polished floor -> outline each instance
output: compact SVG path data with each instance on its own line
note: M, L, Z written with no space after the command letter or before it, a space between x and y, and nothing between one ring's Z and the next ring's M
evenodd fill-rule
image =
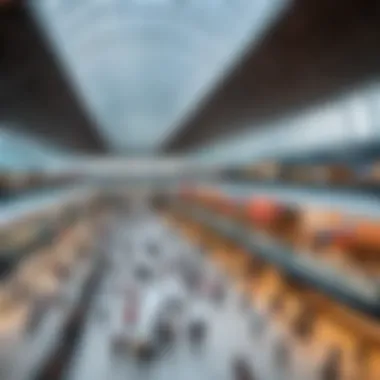
M193 293L188 296L185 314L178 325L177 336L174 342L152 361L142 363L129 354L115 354L112 348L113 337L123 331L122 316L126 301L125 288L133 283L133 267L140 256L144 254L144 241L154 239L158 242L164 257L154 264L156 274L165 267L176 267L169 265L177 260L179 255L196 257L203 269L204 276L208 276L216 270L199 252L196 247L192 247L182 238L174 236L173 231L154 215L148 215L138 220L127 220L119 221L112 238L112 242L109 254L109 267L96 296L83 330L83 334L74 354L74 358L65 376L65 380L90 380L122 379L137 380L150 379L154 380L235 379L233 364L236 358L240 358L246 362L252 373L252 379L272 380L289 379L320 379L318 361L313 361L303 347L297 347L284 331L274 325L263 314L242 306L241 296L235 292L233 284L227 283L228 292L224 303L217 305L206 295L201 292ZM194 313L204 316L208 329L208 333L204 342L195 346L190 343L188 335L188 323ZM275 355L281 344L286 346L285 352ZM158 276L149 286L157 286L162 279Z

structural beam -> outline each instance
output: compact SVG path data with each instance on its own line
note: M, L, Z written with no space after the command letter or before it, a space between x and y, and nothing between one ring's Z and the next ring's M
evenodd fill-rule
M284 12L262 39L260 44L255 44L233 71L213 92L209 98L199 107L197 112L185 119L175 135L167 142L166 151L182 151L223 136L257 126L262 126L265 122L274 120L338 96L352 89L379 78L380 62L380 3L375 0L295 0L286 12Z
M1 37L0 50L0 127L9 127L37 135L60 145L87 152L101 152L107 148L93 126L92 121L84 112L74 92L69 86L59 65L40 32L28 13L17 1L12 5L5 4L1 9L0 16L0 33Z

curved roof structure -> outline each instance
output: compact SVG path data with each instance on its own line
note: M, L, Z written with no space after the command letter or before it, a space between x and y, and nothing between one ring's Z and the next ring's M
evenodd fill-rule
M181 117L212 85L246 44L259 36L261 31L268 24L268 18L277 13L282 2L262 0L105 0L35 0L29 4L53 46L86 108L91 112L101 134L113 150L152 150L158 148L173 131Z

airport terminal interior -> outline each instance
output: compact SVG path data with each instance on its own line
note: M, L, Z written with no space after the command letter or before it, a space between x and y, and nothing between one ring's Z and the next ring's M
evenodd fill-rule
M375 0L4 0L0 2L0 380L380 380L380 3Z

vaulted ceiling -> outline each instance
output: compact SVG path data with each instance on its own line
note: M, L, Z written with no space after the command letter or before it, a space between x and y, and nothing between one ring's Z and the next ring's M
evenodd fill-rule
M268 18L279 11L281 1L249 0L102 0L35 0L30 3L30 8L66 71L71 84L81 98L85 109L92 115L96 128L112 150L124 152L159 148L176 127L176 122L198 97L210 87L211 83L219 77L244 44L251 43L268 23Z
M244 130L265 127L273 121L328 100L379 77L380 59L380 14L378 0L254 0L25 0L4 2L0 17L0 128L10 128L37 134L58 144L65 145L83 152L106 152L127 153L165 151L185 152L202 145L208 150L208 143L218 138L239 133ZM227 139L221 146L230 144Z

